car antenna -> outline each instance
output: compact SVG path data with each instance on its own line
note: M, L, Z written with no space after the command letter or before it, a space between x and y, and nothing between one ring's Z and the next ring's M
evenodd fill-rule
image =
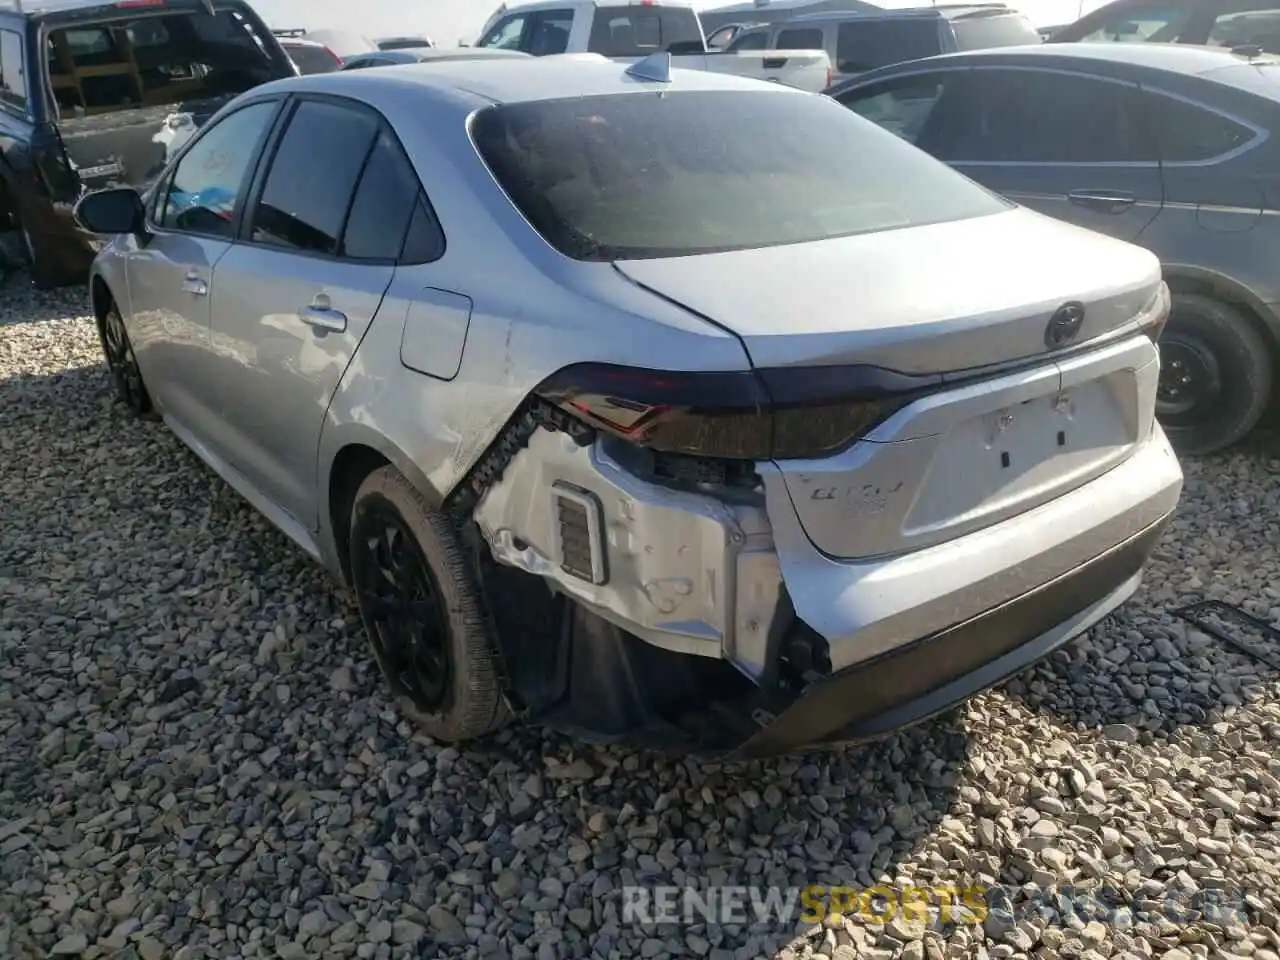
M634 63L625 71L626 75L641 80L663 83L671 83L671 68L672 58L670 53L665 51L658 51Z

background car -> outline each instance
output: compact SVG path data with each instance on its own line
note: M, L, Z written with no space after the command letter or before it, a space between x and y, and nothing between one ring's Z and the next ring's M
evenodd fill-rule
M356 56L345 62L342 69L347 71L422 62L447 62L464 60L528 58L532 55L518 51L478 48L414 48L412 49L388 50Z
M1256 424L1271 398L1280 334L1280 117L1280 61L1238 58L1225 50L1176 45L1091 43L956 54L887 68L830 89L830 96L1012 200L1060 219L1146 246L1160 257L1174 297L1172 315L1161 343L1163 365L1157 409L1171 438L1184 452L1205 453L1234 443Z
M376 38L374 42L378 49L384 51L430 48L436 46L429 37L419 36L400 36Z
M1053 43L1098 42L1163 42L1230 47L1253 45L1265 52L1280 52L1280 4L1273 0L1116 0L1053 32L1048 39Z
M886 65L957 51L1040 43L1039 34L1023 14L1001 3L969 4L872 12L837 12L809 14L771 25L758 26L744 30L725 48L728 53L758 50L826 50L833 66L833 82Z
M135 413L153 412L275 525L352 587L378 662L403 709L436 738L465 742L520 714L570 731L719 756L775 754L814 743L868 739L934 714L1040 659L1128 599L1181 494L1181 470L1152 410L1169 294L1151 252L1020 209L821 96L720 74L672 70L664 53L630 67L598 58L472 60L293 78L241 97L188 144L147 199L121 188L80 200L84 225L113 237L96 260L91 301L120 396ZM206 218L191 211L203 196L217 205Z
M168 0L161 6L81 0L61 0L55 3L13 4L0 10L0 221L13 230L36 286L44 288L84 283L96 242L74 226L69 211L83 191L126 182L144 189L177 151L228 99L260 83L295 75L295 67L253 8L242 0L221 0L212 13L204 0Z
M298 68L300 73L305 75L310 74L332 72L341 68L342 60L323 44L296 37L278 36L279 43L291 60Z

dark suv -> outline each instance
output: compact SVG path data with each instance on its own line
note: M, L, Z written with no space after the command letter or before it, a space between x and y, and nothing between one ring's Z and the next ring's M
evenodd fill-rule
M16 233L38 287L84 282L96 246L71 221L72 206L85 191L126 184L144 189L161 172L169 157L228 99L262 82L297 75L297 71L268 28L245 0L28 0L0 13L0 218Z

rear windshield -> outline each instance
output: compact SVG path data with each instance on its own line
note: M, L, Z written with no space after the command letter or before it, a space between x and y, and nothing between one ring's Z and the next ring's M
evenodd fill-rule
M1005 202L888 132L826 98L778 92L702 91L586 97L493 106L475 115L471 130L477 149L508 196L540 234L561 253L579 260L603 261L668 257L805 242L988 215L1008 208Z
M52 89L62 115L107 113L137 107L235 95L261 83L287 75L282 64L268 52L276 47L273 38L266 37L240 12L224 9L212 15L205 12L146 16L51 30L46 51Z
M340 63L330 54L320 47L285 44L286 52L304 75L333 72L339 69Z
M942 52L938 19L903 17L898 18L851 21L840 24L837 33L837 70L843 73L860 73L879 67L932 56Z
M1027 18L1021 14L965 18L952 21L952 26L959 51L1042 43L1040 35Z

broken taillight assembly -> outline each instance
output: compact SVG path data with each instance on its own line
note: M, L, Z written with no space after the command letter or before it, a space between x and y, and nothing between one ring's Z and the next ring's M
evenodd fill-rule
M877 423L934 384L937 378L909 376L873 367L813 367L731 372L674 372L587 362L568 367L542 382L536 394L590 426L658 452L738 460L795 459L827 456L848 446Z

